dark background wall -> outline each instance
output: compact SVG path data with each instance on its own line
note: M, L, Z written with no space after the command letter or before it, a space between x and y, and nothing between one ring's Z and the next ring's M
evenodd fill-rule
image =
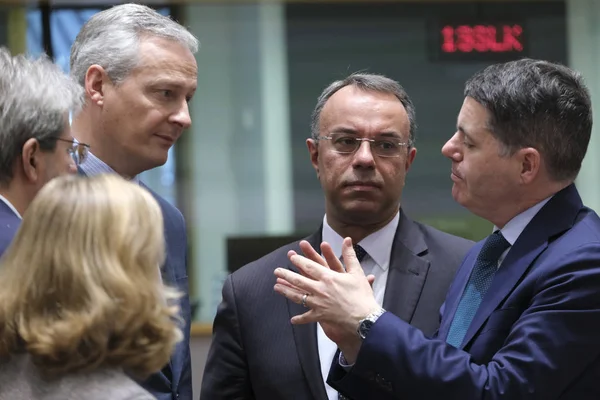
M415 103L419 128L417 138L418 154L409 175L402 202L403 209L414 218L424 220L452 230L452 224L444 226L444 221L464 221L454 225L458 230L469 231L468 212L456 204L451 196L450 164L440 153L441 147L454 132L457 115L463 100L462 92L465 80L490 62L435 62L430 46L437 35L437 21L447 19L482 21L490 19L523 22L527 41L527 56L566 63L565 3L553 2L479 4L475 3L437 4L378 3L358 4L290 4L287 8L287 26L290 102L292 131L295 220L296 232L313 232L321 223L324 211L323 196L308 157L305 140L310 134L310 115L320 92L332 81L357 71L380 73L397 80L403 85Z

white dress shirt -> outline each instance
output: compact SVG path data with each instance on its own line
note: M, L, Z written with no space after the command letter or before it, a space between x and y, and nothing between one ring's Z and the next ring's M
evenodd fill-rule
M19 219L22 219L22 217L18 211L16 209L4 196L0 195L0 201L4 202L14 213Z
M507 254L526 227L541 209L553 196L550 196L535 205L512 218L500 231L510 245L510 247L502 253L498 260L498 268L502 264ZM499 230L495 225L492 232Z
M373 289L376 300L381 307L383 303L390 261L391 251L394 238L399 222L399 212L389 223L379 230L371 234L358 243L367 253L361 263L361 265L366 275L371 274L375 276L375 280L373 284ZM329 400L338 400L338 392L329 386L326 382L333 358L337 350L337 345L328 338L323 331L319 323L317 325L318 348L322 375ZM340 258L342 254L342 250L343 238L331 228L327 221L326 215L323 220L322 240L330 244L337 257Z

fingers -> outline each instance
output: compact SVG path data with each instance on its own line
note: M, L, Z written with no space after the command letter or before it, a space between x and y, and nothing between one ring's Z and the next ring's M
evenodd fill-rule
M317 321L317 314L311 309L311 295L295 288L286 281L278 278L277 283L274 287L275 291L287 298L291 301L303 305L309 309L306 313L296 316L291 319L291 324L303 324Z
M375 276L371 274L370 273L367 277L367 279L372 289L373 285L375 279Z
M295 265L303 276L316 280L320 280L325 273L330 273L329 268L314 261L304 256L299 255L294 252L290 251L288 254L289 258L293 265Z
M299 245L305 257L323 266L329 267L328 266L325 260L311 245L308 241L302 240ZM289 253L288 251L288 256L290 256Z
M351 273L365 275L356 256L355 252L353 248L352 239L348 237L346 237L343 242L342 249L342 255L346 269L346 272Z
M345 272L345 270L342 263L339 259L335 254L331 246L326 242L321 243L321 250L324 257L330 269L337 272Z
M285 286L290 286L295 288L304 293L310 293L314 292L315 286L318 282L312 280L295 272L282 268L276 268L274 272L275 276L280 279L286 281L286 284L282 284ZM304 258L304 257L295 255L294 257L299 257ZM322 269L324 267L318 266Z
M314 310L310 310L300 315L295 316L291 318L291 323L296 325L300 324L304 324L314 322L318 322L318 318L316 313ZM308 304L308 299L307 302Z
M277 278L276 283L283 285L285 285L293 289L300 291L300 289L290 284L290 283L283 279L279 278Z
M291 301L298 304L302 304L303 298L307 293L286 283L279 283L279 279L278 282L274 287L274 290L278 293L282 295ZM304 303L305 306L308 306L307 302L309 297L308 295Z
M294 251L295 250L292 250L288 251L287 255L290 260L292 256L297 255L299 254ZM308 276L302 271L299 272L304 276Z

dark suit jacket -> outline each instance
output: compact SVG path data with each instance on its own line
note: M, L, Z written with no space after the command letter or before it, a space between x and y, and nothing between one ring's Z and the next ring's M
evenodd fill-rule
M445 343L451 322L483 241L470 251L453 282L442 310L442 320L437 340L428 339L417 329L386 312L374 325L361 348L356 363L348 374L333 362L328 383L356 400L367 399L488 399L591 400L600 398L600 220L594 212L583 205L575 186L571 185L555 195L538 213L515 242L501 265L470 326L460 350Z
M2 201L0 201L0 256L4 254L16 234L21 222L20 218Z
M319 362L316 324L291 326L290 318L306 311L303 307L288 300L273 291L275 280L273 272L276 267L295 269L286 257L290 248L300 252L297 241L279 249L258 260L243 267L228 277L223 288L223 298L214 321L213 341L209 352L202 383L201 400L238 399L284 400L303 399L327 400L327 396ZM391 252L390 266L384 299L384 307L408 322L430 334L435 332L439 323L439 309L458 266L473 243L412 221L401 213ZM315 249L319 249L322 229L307 239Z
M171 357L169 365L165 366L161 372L153 375L141 385L160 400L193 400L192 388L191 359L189 343L190 339L191 313L188 291L187 258L187 236L184 219L180 211L156 193L147 188L160 205L163 214L164 224L164 232L166 240L166 260L162 270L163 281L168 285L174 287L182 294L179 305L181 309L180 314L184 323L181 327L185 337L177 346Z
M184 340L177 345L169 363L158 373L154 374L140 384L160 400L193 400L192 388L191 359L189 344L191 321L191 312L188 291L187 260L187 237L184 219L180 211L146 186L142 184L154 197L160 206L162 211L164 223L164 233L166 241L166 258L165 263L161 269L164 282L180 291L183 295L180 299L181 317L184 323L181 327L184 334ZM81 176L86 174L79 169Z

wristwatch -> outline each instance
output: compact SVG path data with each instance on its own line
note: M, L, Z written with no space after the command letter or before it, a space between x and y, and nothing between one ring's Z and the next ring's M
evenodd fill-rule
M359 321L359 324L357 330L359 337L363 340L365 339L368 333L379 317L387 311L381 307L380 309L370 314L363 319Z

